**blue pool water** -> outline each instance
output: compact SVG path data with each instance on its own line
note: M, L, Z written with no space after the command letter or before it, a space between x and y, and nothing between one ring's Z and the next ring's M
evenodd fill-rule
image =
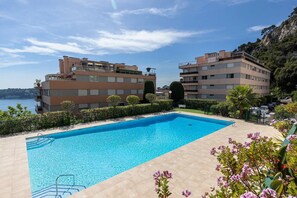
M76 178L76 184L90 186L105 180L120 173L157 157L220 129L232 124L232 122L211 119L174 113L172 114L157 116L136 120L105 125L43 136L37 144L33 144L37 139L27 139L27 150L29 163L31 186L32 192L54 184L57 177L62 174L74 174Z

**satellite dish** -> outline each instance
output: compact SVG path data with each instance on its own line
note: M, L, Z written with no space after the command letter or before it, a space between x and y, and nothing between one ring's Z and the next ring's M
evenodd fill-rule
M148 67L146 68L147 72L150 72L152 68Z

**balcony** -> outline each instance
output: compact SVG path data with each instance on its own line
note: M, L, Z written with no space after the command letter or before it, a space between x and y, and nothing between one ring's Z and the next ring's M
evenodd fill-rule
M41 95L37 95L35 98L35 102L36 100L37 102L42 100L42 96Z
M183 84L194 83L198 83L198 80L194 80L188 81L182 80L181 83Z
M192 67L196 67L197 66L197 62L195 61L191 61L189 62L179 63L178 65L180 69Z
M180 75L194 74L198 74L200 72L196 71L191 71L193 72L181 72Z
M184 90L184 92L193 93L197 93L199 91L197 90L186 90L188 89Z
M43 111L41 106L37 105L36 104L35 109L36 113L42 113L42 111Z

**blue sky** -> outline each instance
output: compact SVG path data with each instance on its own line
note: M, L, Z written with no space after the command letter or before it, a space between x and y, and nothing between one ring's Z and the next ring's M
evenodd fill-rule
M157 74L157 86L162 86L179 79L178 62L193 61L195 57L202 55L207 52L217 51L222 49L233 50L239 45L246 42L256 40L260 35L260 31L263 27L279 23L287 18L297 4L297 0L136 0L49 0L45 1L35 0L0 0L0 88L25 88L32 87L35 79L44 79L45 74L58 72L58 59L65 55L82 58L87 57L92 60L100 60L137 65L142 69L148 66L155 67Z

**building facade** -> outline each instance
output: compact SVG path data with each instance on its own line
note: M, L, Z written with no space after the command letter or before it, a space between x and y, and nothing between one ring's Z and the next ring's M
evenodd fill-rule
M35 87L40 90L37 99L38 103L35 109L38 113L61 110L61 102L66 101L73 101L75 104L77 109L82 109L102 107L107 106L106 98L110 95L118 95L122 98L122 102L125 103L125 100L128 95L136 95L142 98L144 86L144 82L148 80L153 81L156 85L156 76L153 70L149 70L144 75L142 71L139 71L137 65L130 66L123 63L111 63L103 61L92 61L85 58L82 59L65 56L59 60L59 66L60 72L57 74L49 74L45 76L45 81L40 84L42 85Z
M185 90L185 98L214 99L220 101L224 101L229 90L238 85L248 85L253 88L254 92L262 96L268 95L270 87L270 71L263 66L258 59L244 52L227 52L223 50L222 51L213 53L207 53L203 56L197 57L195 62L180 63L179 68L183 70L180 74L181 80Z

